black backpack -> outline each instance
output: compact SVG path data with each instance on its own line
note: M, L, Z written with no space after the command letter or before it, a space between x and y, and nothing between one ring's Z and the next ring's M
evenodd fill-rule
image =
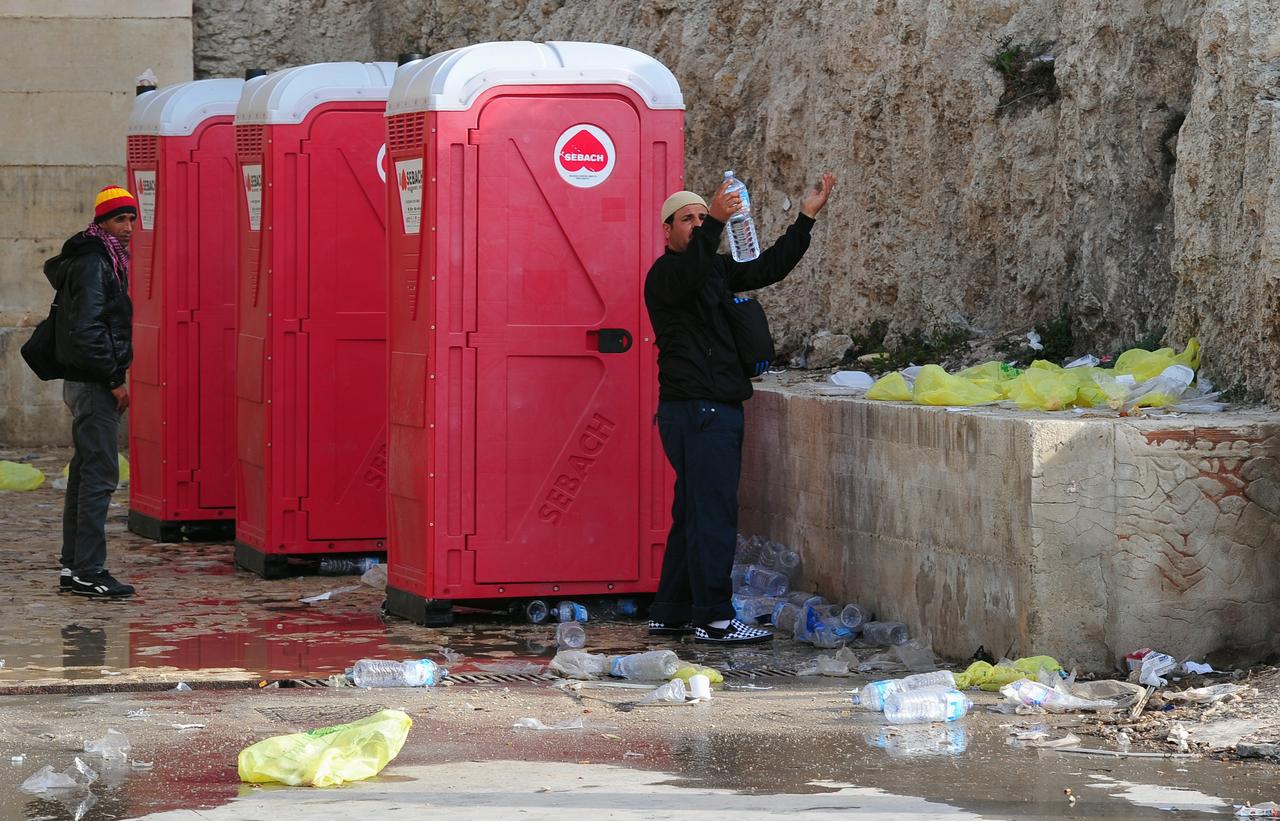
M725 303L727 317L744 375L749 379L763 374L769 367L776 353L766 316L760 304L754 298L729 294Z
M36 326L31 336L22 346L20 351L23 358L34 373L43 381L49 381L64 378L65 368L56 357L56 337L55 326L58 307L57 296L51 305L48 316Z

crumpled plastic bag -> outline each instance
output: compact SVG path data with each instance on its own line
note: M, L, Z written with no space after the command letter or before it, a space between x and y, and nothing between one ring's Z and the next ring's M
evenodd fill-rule
M547 667L548 672L560 675L566 678L582 680L594 680L609 674L612 664L612 658L603 654L595 654L580 650L560 650Z
M924 365L915 380L913 400L916 404L936 406L970 406L998 401L1001 397L1000 391L947 373L942 367L935 365Z
M1200 363L1200 345L1195 337L1189 339L1183 351L1175 355L1173 348L1161 348L1155 351L1149 351L1137 348L1126 350L1115 361L1114 368L1115 374L1132 374L1138 383L1142 383L1157 376L1167 368L1173 365L1183 365L1197 371Z
M17 491L30 491L39 488L45 480L45 475L38 469L30 465L0 459L0 490Z
M1007 395L1018 407L1025 410L1034 409L1050 411L1061 410L1075 403L1081 387L1081 380L1077 369L1072 370L1036 368L1036 362L1008 386Z
M992 360L960 370L954 376L967 380L984 387L988 387L998 391L1003 395L1008 384L1019 377L1023 373L1019 368L1003 362Z
M1125 399L1125 409L1131 409L1137 407L1166 407L1178 404L1190 386L1195 374L1193 370L1187 366L1175 364L1168 367L1155 377L1141 384L1129 393Z
M406 713L396 710L383 710L358 721L265 739L241 751L238 757L238 773L241 780L250 783L278 782L294 786L307 785L319 787L366 779L379 773L400 752L413 721Z
M679 678L674 678L666 684L659 687L650 692L637 702L640 705L684 703L687 699L685 681Z
M723 674L714 668L697 665L683 665L677 670L672 679L680 679L687 685L691 677L698 674L705 675L711 684L720 684L724 682Z
M1047 656L1022 657L1014 661L1002 660L997 666L981 661L975 661L963 672L955 675L957 689L963 690L977 687L985 691L994 692L1007 685L1023 678L1036 677L1042 669L1055 674L1063 669L1055 658Z
M875 382L865 395L867 399L882 401L912 401L912 390L901 372L893 372L883 376Z
M1248 686L1229 683L1215 685L1173 692L1163 692L1163 699L1168 702L1175 702L1205 704L1212 704L1225 699L1238 700L1241 694L1250 690Z
M522 717L513 724L513 729L528 729L542 731L581 730L585 728L583 719L579 716L574 718L566 719L551 725L546 724L538 719L530 717Z

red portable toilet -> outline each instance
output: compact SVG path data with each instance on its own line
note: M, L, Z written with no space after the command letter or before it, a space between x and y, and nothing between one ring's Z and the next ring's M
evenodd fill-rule
M384 551L386 534L386 451L385 102L395 67L393 63L323 63L284 70L247 83L236 113L235 126L240 180L236 360L236 563L266 578L283 574L289 556Z
M233 117L244 83L238 79L212 79L177 84L136 97L127 137L127 179L139 203L139 216L132 239L133 365L131 369L129 530L152 539L167 542L189 537L230 538L234 525L232 358L234 342L235 220L239 175L236 168Z
M671 477L652 418L657 398L656 347L643 302L643 279L665 242L656 215L666 194L683 186L683 102L676 79L662 64L635 50L600 44L507 42L474 45L400 67L387 107L388 144L395 184L389 188L390 490L388 611L420 623L448 623L453 603L541 597L632 594L655 591L669 523Z

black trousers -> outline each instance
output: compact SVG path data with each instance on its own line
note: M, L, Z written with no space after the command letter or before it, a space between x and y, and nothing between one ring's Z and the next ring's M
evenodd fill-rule
M657 417L663 449L676 474L672 518L657 594L650 610L652 620L675 625L692 621L695 625L733 618L731 573L736 545L739 483L744 421L742 405L696 400L659 402Z
M111 497L118 484L119 471L117 439L121 415L116 408L116 401L110 390L103 384L65 381L63 391L64 401L73 413L72 429L74 453L70 463L64 506L61 563L77 576L91 575L104 569L107 553L105 527Z

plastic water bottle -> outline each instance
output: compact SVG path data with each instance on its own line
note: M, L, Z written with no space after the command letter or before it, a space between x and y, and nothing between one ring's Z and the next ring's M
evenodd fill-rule
M789 580L798 576L802 561L800 555L795 551L782 547L781 549L773 552L767 557L766 563L768 567L787 576Z
M756 563L761 553L764 542L759 536L744 537L739 533L736 547L735 562L745 565Z
M868 622L863 624L861 634L862 641L868 644L886 646L905 645L909 640L909 634L906 624L894 622Z
M886 700L884 711L887 720L894 724L953 721L964 716L972 705L971 700L959 691L943 689L923 689L890 694Z
M841 622L847 627L855 631L859 630L866 624L870 614L868 613L866 609L855 603L849 603L841 610L840 617Z
M741 591L746 587L746 576L751 565L745 564L734 564L731 569L731 580L732 590L736 592Z
M429 659L399 661L374 659L362 659L353 666L352 677L355 686L363 688L411 687L434 686L448 674L447 670Z
M792 591L785 596L787 601L799 607L814 606L824 605L829 603L825 597L809 591Z
M894 693L923 689L956 689L955 676L949 671L942 670L910 675L900 679L889 679L873 681L864 686L853 698L854 703L863 708L879 711L884 709L887 697Z
M792 634L797 641L806 641L823 648L840 647L853 638L853 632L839 621L834 605L821 605L802 607L802 616L798 617Z
M540 599L529 600L524 607L523 612L528 622L532 624L540 624L545 623L548 619L550 614L550 610L546 602Z
M747 571L745 579L747 587L759 595L767 596L780 597L787 593L789 586L789 581L784 574L758 566L751 566Z
M346 558L329 557L321 559L319 566L319 573L323 575L361 575L380 563L378 558L374 557Z
M746 185L736 178L732 170L727 170L724 176L725 180L730 180L731 184L726 190L730 193L738 193L741 198L741 209L730 217L727 227L732 258L738 262L747 262L759 257L760 249L756 228L751 212L750 198Z
M749 591L741 593L736 593L732 596L731 601L739 620L751 624L757 622L760 617L772 614L778 600L773 597L758 596Z
M585 646L586 636L584 628L576 621L558 623L556 631L556 642L558 647L562 649L580 649Z
M785 632L793 632L802 609L796 605L786 601L779 601L774 610L771 621L774 626Z
M657 650L617 657L612 661L611 676L624 678L649 681L670 679L679 668L679 657L671 650Z
M590 616L586 607L580 604L570 601L560 601L552 611L552 614L557 621L562 622L576 621L583 622L589 621Z

